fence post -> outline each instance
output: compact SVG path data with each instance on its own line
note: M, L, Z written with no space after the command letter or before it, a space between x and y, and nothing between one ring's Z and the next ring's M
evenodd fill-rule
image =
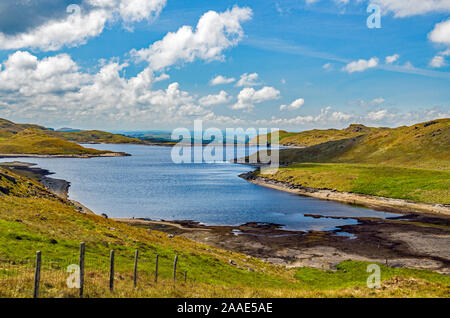
M35 278L34 283L34 292L33 296L34 298L38 298L39 290L40 279L41 265L41 251L37 251L36 256Z
M110 279L109 283L110 287L110 291L113 291L114 287L114 250L111 250L110 255Z
M173 279L175 283L176 280L176 273L177 267L178 255L176 255L174 260L173 271Z
M187 280L187 271L185 271L184 274L184 281L186 284Z
M156 257L155 272L155 283L157 283L158 277L158 264L159 256L157 253Z
M80 257L79 261L80 273L80 283L79 296L82 297L83 297L84 289L84 275L85 257L85 243L83 242L84 243L80 243Z
M138 261L139 251L137 250L135 251L135 255L134 272L134 286L136 289L137 285L137 281L138 269Z

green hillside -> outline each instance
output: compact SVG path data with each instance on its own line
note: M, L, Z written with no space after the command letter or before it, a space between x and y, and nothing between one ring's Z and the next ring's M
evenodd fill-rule
M63 132L54 132L53 134L66 140L71 141L78 143L97 143L120 144L146 144L146 142L137 138L133 138L121 135L97 130L87 131Z
M312 142L306 136L321 136L326 139L336 139L300 149L285 149L280 151L280 163L284 164L299 163L355 163L410 167L427 169L450 170L450 119L441 119L406 127L401 127L392 129L384 128L371 128L358 132L359 136L355 136L348 138L343 138L343 131L337 131L337 136L332 136L333 130L326 130L319 133L307 132L301 135L302 140ZM289 139L297 136L290 136ZM354 125L353 127L362 127Z
M98 216L80 213L69 203L52 195L38 183L18 175L12 171L0 168L0 297L32 297L34 256L37 250L42 251L43 265L41 279L41 297L76 297L79 290L66 288L67 275L66 269L69 264L77 263L79 243L86 242L86 274L85 297L338 297L397 297L401 296L418 297L422 296L439 297L447 296L450 286L450 277L427 271L391 268L381 265L382 271L383 288L378 290L367 289L366 284L368 263L348 261L340 264L334 272L307 268L291 269L266 263L242 254L226 251L194 242L180 236L172 237L160 232L131 226ZM109 252L113 248L116 252L116 292L109 292L108 273ZM133 288L132 278L134 250L139 248L140 256L138 289ZM172 265L175 254L179 256L177 288L173 288ZM157 288L153 281L156 254L159 254L159 276ZM188 271L188 280L184 284L184 271Z
M340 130L336 129L320 130L317 129L298 133L281 130L279 132L279 144L285 146L309 147L315 145L331 141L334 141L351 138L382 130L386 130L389 128L373 128L358 124L352 124L348 128ZM258 136L251 141L251 143L257 143L260 137ZM271 139L271 134L268 134L266 138L270 143Z
M99 143L120 144L124 143L145 144L146 142L139 139L101 131L84 131L60 132L37 125L23 124L17 124L7 120L0 118L0 154L32 154L55 155L95 155L111 153L110 151L100 151L93 149L83 147L77 144L84 143Z
M405 127L391 128L369 128L359 125L353 125L343 130L317 130L290 136L282 139L283 143L293 138L303 144L314 144L310 147L285 149L280 151L280 162L282 166L276 173L263 176L266 178L311 188L324 189L400 199L404 199L427 203L450 204L450 119L440 119ZM319 140L330 140L322 143L315 144ZM250 157L254 163L257 154ZM360 134L349 138L348 134Z
M22 154L57 155L97 155L111 153L108 151L101 151L94 149L83 147L75 143L67 141L63 139L49 136L48 134L39 130L31 129L27 129L14 134L7 138L0 138L0 154Z

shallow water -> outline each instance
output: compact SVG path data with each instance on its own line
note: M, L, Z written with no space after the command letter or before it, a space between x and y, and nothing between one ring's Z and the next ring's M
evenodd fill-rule
M71 182L69 197L80 202L97 213L105 213L111 217L135 217L170 220L193 220L209 225L239 225L249 222L268 222L280 224L290 230L334 230L337 226L356 224L356 220L305 217L304 214L310 214L337 217L376 217L380 218L393 217L398 215L333 202L295 195L255 185L238 177L239 174L252 170L252 167L228 163L212 164L174 164L171 159L171 148L167 147L132 145L87 145L88 147L130 153L132 157L96 158L89 159L45 158L23 158L17 160L34 163L40 167L56 173L51 177L63 179ZM3 163L13 159L1 159Z

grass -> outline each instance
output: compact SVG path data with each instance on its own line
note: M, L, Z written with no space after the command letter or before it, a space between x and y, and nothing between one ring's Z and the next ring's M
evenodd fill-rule
M449 277L426 271L412 270L391 270L384 268L389 274L383 277L383 289L373 290L364 286L368 275L362 272L367 263L346 262L335 272L331 272L308 269L291 269L266 263L243 254L228 251L193 242L182 236L171 238L164 233L131 226L98 216L81 214L67 202L53 196L38 183L1 168L0 180L2 189L8 189L10 195L0 195L0 297L31 297L35 252L40 249L44 264L42 273L41 292L42 297L75 297L78 291L69 289L64 284L69 275L65 271L68 264L77 263L79 243L86 242L86 297L395 297L399 296L412 297L448 297L450 286ZM116 253L116 291L112 294L108 289L108 269L109 253L112 248ZM140 251L139 273L140 277L138 288L134 289L132 283L133 258L136 248ZM172 263L175 255L179 255L178 282L175 289L172 280ZM153 282L155 254L159 254L159 282L157 288ZM188 282L184 283L183 272L188 271ZM230 264L232 259L237 265Z
M0 138L0 153L9 154L34 154L57 155L96 155L108 152L83 147L75 143L58 138L49 136L45 133L38 130L28 129L6 138Z
M78 143L97 143L120 144L146 144L146 142L142 140L121 135L107 132L99 131L93 130L95 131L87 131L65 132L54 132L54 135L62 138L66 140L71 141Z
M136 138L132 138L121 135L100 131L90 131L58 132L41 126L28 124L17 124L7 120L0 118L0 153L7 154L33 154L56 155L95 155L107 153L110 151L101 151L94 149L82 147L78 143L99 143L122 144L146 144L146 142Z
M313 188L323 188L346 192L411 200L413 201L431 203L450 204L450 171L443 171L384 166L355 164L333 164L301 163L281 168L275 175L265 175L265 177L276 180Z
M440 119L407 127L389 128L367 128L360 130L351 127L345 130L317 130L301 133L296 136L291 136L286 138L298 138L305 141L291 143L297 145L307 145L307 148L299 149L285 149L280 151L280 162L285 164L298 163L346 163L373 164L391 166L398 166L436 170L450 170L450 119ZM311 138L315 142L308 142Z

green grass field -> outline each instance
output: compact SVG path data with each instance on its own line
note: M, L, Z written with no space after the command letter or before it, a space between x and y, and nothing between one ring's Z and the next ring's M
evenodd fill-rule
M313 188L323 188L346 192L404 199L420 202L446 204L450 204L450 171L443 171L407 168L371 165L347 164L333 164L302 163L280 168L275 175L265 175L265 177L276 180Z

